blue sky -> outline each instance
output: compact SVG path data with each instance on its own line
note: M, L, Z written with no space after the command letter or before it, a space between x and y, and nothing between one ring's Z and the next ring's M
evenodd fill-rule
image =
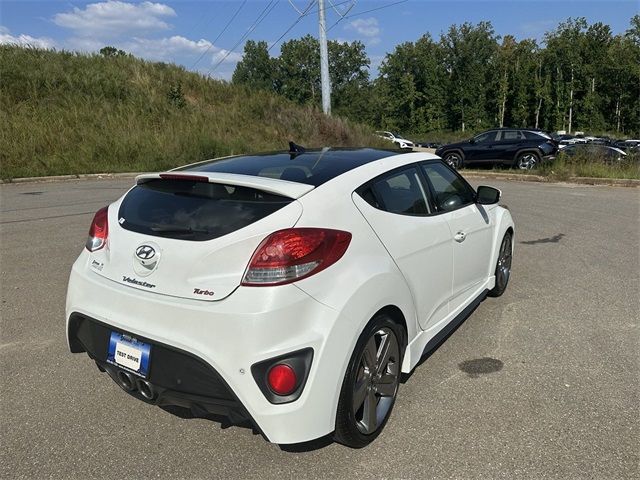
M318 35L317 8L316 0L300 1L277 0L245 1L202 0L112 1L62 1L0 0L0 43L26 43L43 47L93 52L106 45L112 45L142 57L181 64L188 68L220 78L229 79L237 62L241 59L243 41L233 49L246 33L247 39L264 40L272 45L271 54L277 56L280 44L273 43L293 25L282 41L309 34ZM427 32L436 38L451 25L466 22L491 21L497 34L542 40L544 33L570 17L585 16L590 23L600 21L609 25L616 34L628 29L630 18L638 12L638 2L634 0L448 0L370 1L325 0L329 39L345 41L362 40L372 63L372 75L376 74L377 65L398 43L415 40ZM236 16L223 33L224 28L236 12Z

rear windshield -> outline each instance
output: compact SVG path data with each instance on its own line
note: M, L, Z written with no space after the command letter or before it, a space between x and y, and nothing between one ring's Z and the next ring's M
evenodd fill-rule
M119 210L119 223L125 229L136 232L155 236L197 241L211 240L243 228L271 214L290 203L293 199L264 192L253 188L183 180L159 180L146 182L133 188L124 199Z

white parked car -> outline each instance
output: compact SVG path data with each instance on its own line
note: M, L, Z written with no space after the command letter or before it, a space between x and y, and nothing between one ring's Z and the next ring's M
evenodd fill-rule
M366 149L324 149L304 152L238 156L203 162L163 173L142 174L125 196L96 212L85 248L72 267L65 310L70 351L85 352L126 391L144 401L159 405L175 405L250 421L269 441L286 444L308 441L333 432L339 442L359 448L375 439L389 418L397 394L401 372L409 373L437 338L465 318L486 295L499 296L504 292L510 277L514 226L509 210L498 205L501 192L488 186L475 189L435 155Z
M377 131L376 134L379 137L390 141L397 145L398 148L403 149L411 149L415 146L413 142L404 138L397 134L387 131Z

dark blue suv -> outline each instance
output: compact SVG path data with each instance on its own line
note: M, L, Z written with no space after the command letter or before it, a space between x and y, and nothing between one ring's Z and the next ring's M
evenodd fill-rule
M525 170L536 168L541 162L553 160L558 150L558 144L548 135L542 131L530 129L521 129L499 128L483 132L468 140L443 146L437 149L435 153L455 169L474 164L479 165L504 165Z

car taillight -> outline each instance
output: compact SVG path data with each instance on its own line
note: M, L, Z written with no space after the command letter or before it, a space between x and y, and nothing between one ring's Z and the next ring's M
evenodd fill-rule
M351 239L351 233L343 231L318 228L292 228L275 232L263 240L252 257L242 282L246 286L265 286L280 285L293 282L317 273L323 270L339 260L344 254L348 247Z
M102 248L106 245L108 234L108 207L104 207L99 210L96 213L91 224L88 237L86 244L86 247L91 253Z

